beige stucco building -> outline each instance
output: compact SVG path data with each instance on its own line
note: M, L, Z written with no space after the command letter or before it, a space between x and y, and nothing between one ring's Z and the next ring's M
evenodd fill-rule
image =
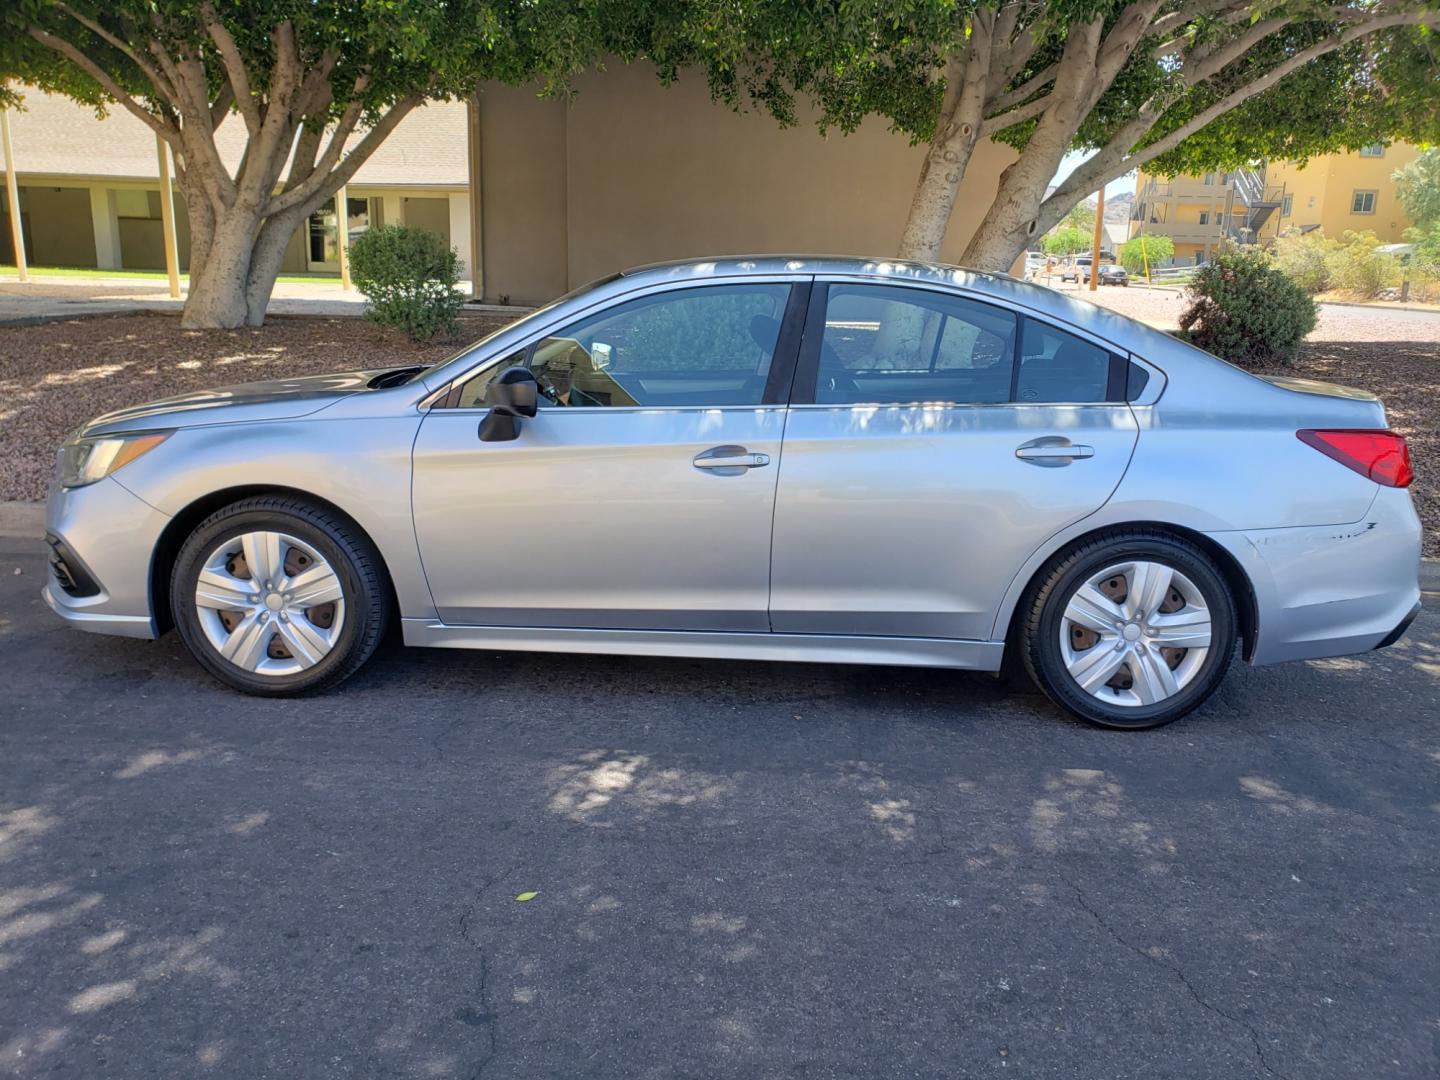
M1305 163L1271 161L1260 168L1162 178L1138 172L1130 235L1167 235L1174 241L1176 263L1206 260L1221 244L1269 243L1284 232L1320 230L1338 240L1348 231L1374 232L1381 243L1399 242L1412 223L1400 203L1393 173L1417 157L1420 150L1411 144L1367 147L1357 152L1321 155Z
M27 89L24 110L12 112L10 118L27 258L33 265L153 270L165 268L156 137L141 121L115 106L103 120L89 109L57 96ZM346 191L350 236L374 222L404 223L438 232L458 248L467 266L469 237L464 104L433 103L405 118L390 139L362 166ZM334 205L318 212L297 231L286 252L282 274L339 273ZM244 150L244 126L234 117L217 131L217 147L227 167L234 171ZM0 263L14 263L8 207L0 200ZM176 230L182 269L188 262L188 230L183 201L176 192Z
M735 112L712 103L698 73L664 89L645 65L618 66L578 78L573 102L541 98L530 88L488 87L468 103L432 103L406 118L348 185L348 227L351 237L372 223L397 222L438 231L458 250L478 296L517 303L538 303L605 273L642 262L753 252L821 252L887 256L896 249L924 152L874 117L853 134L822 137L810 117L785 130L764 114ZM121 109L104 118L65 100L31 90L12 122L28 257L36 265L163 269L157 150L153 133ZM975 229L1014 151L989 142L976 151L941 256L954 262ZM336 273L336 223L333 207L316 214L291 243L283 273ZM243 128L234 118L219 130L222 156L233 168L243 147ZM0 221L0 261L11 262L8 222ZM187 256L183 204L177 199L182 267Z

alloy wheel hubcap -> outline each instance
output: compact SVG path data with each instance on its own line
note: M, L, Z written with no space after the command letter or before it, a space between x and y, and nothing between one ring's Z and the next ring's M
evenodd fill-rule
M1211 616L1201 591L1184 574L1156 561L1132 561L1110 565L1081 584L1067 602L1059 630L1062 661L1078 686L1088 694L1113 706L1136 707L1155 705L1178 694L1196 678L1212 643Z
M204 560L195 588L194 602L202 630L220 656L246 671L267 676L290 675L314 666L332 651L343 627L345 610L342 584L332 566L315 548L288 534L263 531L240 534L217 545Z

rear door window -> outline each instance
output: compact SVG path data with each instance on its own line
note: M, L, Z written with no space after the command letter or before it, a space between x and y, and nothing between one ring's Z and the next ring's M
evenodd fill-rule
M1014 313L965 298L906 287L832 284L828 290L814 398L817 404L1000 403L1009 399L1017 321Z

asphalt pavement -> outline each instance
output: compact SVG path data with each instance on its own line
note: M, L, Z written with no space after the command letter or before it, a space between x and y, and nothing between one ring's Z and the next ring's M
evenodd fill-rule
M388 649L344 688L308 700L266 701L237 696L207 679L172 635L156 644L91 636L65 629L39 601L44 562L37 541L0 539L0 1075L58 1077L682 1077L1427 1078L1440 1070L1440 594L1398 646L1356 658L1235 671L1204 711L1155 733L1107 733L1069 721L1042 698L982 676L923 670Z

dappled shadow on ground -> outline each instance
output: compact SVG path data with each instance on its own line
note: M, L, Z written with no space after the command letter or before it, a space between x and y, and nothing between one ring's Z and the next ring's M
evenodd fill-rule
M1234 672L1214 704L1192 719L1150 734L1107 734L1065 720L1041 698L980 677L935 671L390 649L344 688L312 699L267 702L230 695L201 675L173 639L143 643L50 632L18 590L4 593L14 624L6 645L18 673L0 746L0 1061L23 1075L583 1076L964 1075L1011 1067L1020 1075L1129 1077L1426 1075L1437 1062L1428 990L1440 976L1431 948L1440 770L1436 621L1428 614L1400 647L1358 658Z

